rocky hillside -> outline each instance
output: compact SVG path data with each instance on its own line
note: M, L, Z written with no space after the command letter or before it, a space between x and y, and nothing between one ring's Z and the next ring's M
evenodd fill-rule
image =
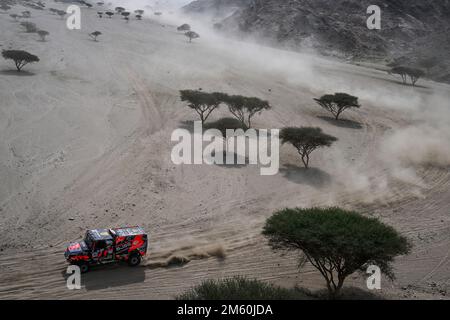
M198 0L184 8L189 12L212 12L217 15L221 10L228 10L232 6L234 11L221 22L222 30L244 37L250 35L254 37L293 49L302 48L313 48L322 53L351 59L367 61L379 60L425 67L421 60L433 58L437 61L426 68L432 78L442 81L450 81L450 67L448 52L450 52L450 0L381 0L377 2L382 11L382 30L368 30L366 23L368 16L366 9L374 2L369 0L237 0L230 1L222 0Z
M190 3L183 8L185 12L192 14L210 14L213 18L220 17L226 17L231 14L250 5L254 0L197 0Z

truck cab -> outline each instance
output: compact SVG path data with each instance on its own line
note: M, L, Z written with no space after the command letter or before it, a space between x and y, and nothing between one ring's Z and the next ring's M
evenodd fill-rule
M98 229L88 230L85 235L83 240L71 243L67 247L65 253L65 257L68 262L72 264L78 265L83 273L88 271L91 265L99 265L122 261L126 262L131 266L136 266L140 264L142 257L146 255L148 242L148 237L144 230L140 227L124 227L126 228L103 229Z

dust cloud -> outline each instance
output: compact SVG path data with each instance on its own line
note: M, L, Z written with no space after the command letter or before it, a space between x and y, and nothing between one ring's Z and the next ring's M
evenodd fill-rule
M409 192L418 196L421 189L427 186L416 172L418 168L425 166L445 167L450 165L450 113L448 91L427 88L403 86L392 76L391 85L386 85L386 73L373 70L362 71L356 67L350 65L345 69L335 68L336 61L330 58L324 59L317 55L279 50L258 45L256 39L247 38L245 43L228 39L224 41L223 35L216 33L212 27L212 17L194 18L183 15L179 9L190 1L121 1L117 0L112 2L136 9L150 5L151 10L145 14L150 16L159 9L164 15L153 20L174 26L189 23L196 32L200 33L202 40L215 54L207 58L210 65L217 65L212 71L219 73L224 71L219 67L222 63L233 64L245 72L269 78L281 79L289 86L298 87L300 91L308 92L317 97L323 94L335 92L346 92L359 97L362 105L362 110L370 108L385 114L395 112L405 120L401 126L389 127L382 135L380 140L373 145L376 163L369 166L354 166L345 151L341 150L338 144L329 151L333 160L332 166L326 171L333 174L334 184L330 193L329 204L337 204L343 192L362 202L371 202L384 199L392 193L391 187L398 181L411 185ZM367 119L378 127L386 124ZM371 77L368 81L366 72L370 73ZM314 104L312 100L303 104Z
M186 246L170 250L162 251L164 252L152 254L151 262L147 262L144 266L151 269L160 268L164 268L176 266L181 266L186 264L194 260L200 260L215 257L218 259L226 259L226 250L222 244L212 244L208 245L202 245L198 246L196 245Z

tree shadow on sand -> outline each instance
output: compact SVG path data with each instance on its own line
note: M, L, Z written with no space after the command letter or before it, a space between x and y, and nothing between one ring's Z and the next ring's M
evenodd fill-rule
M85 287L86 290L98 290L140 283L145 281L145 268L141 266L132 268L122 263L117 264L113 264L101 266L95 266L91 268L89 272L81 275L81 285ZM69 275L66 274L66 270L63 270L62 275L66 280Z
M327 116L318 116L318 118L327 122L335 126L343 128L354 129L362 129L363 127L360 123L355 121L346 119L342 119L336 120L335 118Z
M294 183L308 185L316 188L320 188L330 183L332 179L329 174L317 168L310 168L308 169L294 165L284 165L284 167L280 168L280 172L285 178Z
M16 70L0 70L0 75L11 76L31 76L35 75L35 73L27 71L20 71L20 72Z
M178 127L176 128L183 129L184 129L192 133L194 132L194 122L198 121L200 120L183 120L185 121L180 121ZM202 127L204 132L210 129L216 129L220 131L224 130L223 129L221 130L217 128L221 120L227 120L227 118L226 118L213 122L208 122L204 123ZM233 119L231 120L237 121L235 125L230 127L229 129L234 130L235 130L239 129L238 124L238 120ZM262 135L260 129L253 128L256 132L256 134L258 137ZM266 134L266 135L269 140L272 136L270 129L269 129ZM242 128L244 131L246 131L246 129Z
M387 82L394 84L399 85L406 87L417 88L428 89L429 87L417 84L413 85L410 83L403 83L401 79L394 78L388 79L390 78L385 78L378 76L369 76L370 78Z
M194 132L194 122L199 120L186 120L184 121L180 121L178 128L179 129L184 129L192 133Z
M248 158L245 158L245 164L237 164L238 160L238 154L234 152L228 152L224 151L223 154L224 163L222 164L216 164L216 166L224 168L231 168L229 169L236 168L243 168L247 166L248 164ZM227 157L235 160L233 162L232 164L227 164L226 161Z

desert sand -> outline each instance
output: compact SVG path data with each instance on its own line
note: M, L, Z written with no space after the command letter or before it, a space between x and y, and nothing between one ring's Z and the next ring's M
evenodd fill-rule
M143 21L98 18L94 9L82 9L82 30L67 30L64 20L46 11L32 10L30 21L51 34L43 43L36 34L23 33L23 28L6 14L0 14L0 49L23 49L40 56L41 62L26 66L19 75L10 61L0 60L0 299L59 299L169 299L205 279L244 275L286 286L298 285L313 290L324 288L319 274L310 265L298 271L296 254L280 255L271 251L261 233L263 223L275 210L287 207L336 206L357 210L394 226L411 240L414 246L410 255L398 258L395 265L396 281L383 280L380 294L388 298L414 298L445 299L450 287L450 144L450 86L423 80L415 87L402 85L400 80L379 69L351 65L312 55L283 51L222 38L207 32L190 44L172 20L148 15ZM179 100L179 89L199 89L261 97L271 102L273 109L256 117L253 124L258 128L281 128L285 126L317 126L340 139L333 147L314 152L310 170L304 170L294 149L287 145L281 147L279 175L262 177L257 166L174 165L171 161L171 133L177 128L190 126L196 115ZM93 270L82 278L83 289L70 291L66 288L64 251L66 243L79 239L88 228L114 227L140 224L150 235L149 254L142 266L134 269L119 265ZM341 122L335 123L312 99L331 92L347 92L359 96L362 109L345 113ZM365 278L355 274L346 285L365 288ZM169 268L166 261L174 256L182 257L189 263ZM92 41L87 34L96 30L103 32L98 42ZM217 119L228 114L224 107L211 118ZM50 7L63 9L64 5L51 3Z

